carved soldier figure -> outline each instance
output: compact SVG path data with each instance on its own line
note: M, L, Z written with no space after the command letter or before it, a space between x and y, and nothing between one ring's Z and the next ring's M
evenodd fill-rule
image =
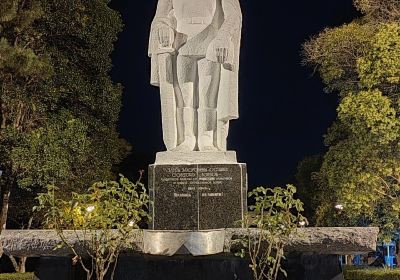
M239 0L159 0L155 17L151 27L149 54L152 63L151 84L160 87L164 141L168 151L192 151L196 150L205 151L226 151L226 140L229 128L229 121L238 118L238 81L239 59L242 17Z

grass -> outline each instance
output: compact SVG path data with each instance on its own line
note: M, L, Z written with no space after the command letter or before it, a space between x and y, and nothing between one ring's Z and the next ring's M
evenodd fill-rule
M350 266L345 268L344 271L345 280L400 280L400 269L375 268L358 268Z
M12 274L7 273L5 274L0 274L0 280L32 280L33 278L33 273L10 273Z
M358 268L353 266L345 267L344 272L345 280L400 280L400 269L371 268ZM0 274L0 280L33 280L33 273L22 273L24 274L16 273L10 274Z

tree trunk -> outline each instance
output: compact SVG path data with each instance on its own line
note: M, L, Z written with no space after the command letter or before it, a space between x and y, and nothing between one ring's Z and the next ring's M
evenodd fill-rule
M10 189L7 189L3 195L2 207L0 221L0 235L2 231L2 230L6 228L7 219L8 215L9 202L10 194ZM3 252L3 248L0 244L0 257L3 255L4 251Z
M26 263L27 257L21 257L19 263L19 273L25 273L26 271Z
M6 124L7 116L5 110L5 106L1 99L0 102L0 129L4 129L6 128Z
M17 260L15 257L10 255L9 257L12 263L14 268L17 273L25 273L26 271L26 263L27 257L20 257L18 261Z
M0 225L0 234L2 230L6 229L7 220L8 214L9 202L11 190L9 189L5 191L3 195L2 208L1 212Z
M19 268L19 266L15 257L10 255L9 257L11 261L15 271L18 272Z

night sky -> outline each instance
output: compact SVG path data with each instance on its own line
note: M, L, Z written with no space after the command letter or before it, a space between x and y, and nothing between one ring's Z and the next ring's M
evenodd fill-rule
M231 123L228 148L237 151L239 161L248 164L249 176L249 187L291 183L296 170L297 163L306 156L316 154L325 150L323 143L323 135L336 116L337 95L324 93L323 85L317 75L312 76L312 69L301 66L301 44L327 27L334 27L350 21L358 15L352 5L352 0L327 0L285 1L241 0L243 15L243 25L240 76L240 119ZM114 68L112 74L114 80L123 84L124 90L123 108L120 116L119 131L133 146L133 153L124 163L123 172L133 174L140 169L147 169L147 165L154 162L156 152L163 151L159 90L149 84L150 64L147 52L150 25L155 13L157 0L113 0L111 6L121 12L125 26L119 37L113 57Z

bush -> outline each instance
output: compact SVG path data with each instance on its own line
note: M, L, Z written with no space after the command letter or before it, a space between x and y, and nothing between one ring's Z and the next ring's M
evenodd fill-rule
M0 280L32 280L33 278L33 273L14 273L10 274L6 273L7 274L0 274Z
M365 268L345 267L344 272L345 280L400 280L400 269L396 269L374 268Z
M94 183L84 194L72 193L71 200L56 199L56 194L59 189L54 186L48 186L47 193L40 193L38 197L39 205L35 210L45 210L45 226L54 229L62 241L56 248L68 247L74 256L73 261L79 262L87 275L87 279L104 280L107 272L111 273L110 279L114 280L114 272L118 258L124 247L129 246L129 241L135 229L138 229L141 222L146 221L150 218L147 211L147 206L149 202L145 187L140 181L142 177L142 171L140 178L135 184L121 175L119 181L107 181ZM77 250L74 245L65 236L65 229L73 230L77 240L81 246L81 250ZM84 263L83 258L86 254L92 259L91 266Z
M242 257L248 257L250 260L250 266L255 280L276 280L280 271L286 276L286 273L281 266L281 262L284 257L285 240L296 230L299 224L307 225L307 219L300 214L303 210L303 203L299 200L294 198L297 189L292 185L287 185L286 188L279 187L271 188L258 187L249 193L249 197L255 200L254 204L249 206L249 212L242 221L243 227L247 229L247 233L243 236L239 238L243 247L241 251L236 254Z

